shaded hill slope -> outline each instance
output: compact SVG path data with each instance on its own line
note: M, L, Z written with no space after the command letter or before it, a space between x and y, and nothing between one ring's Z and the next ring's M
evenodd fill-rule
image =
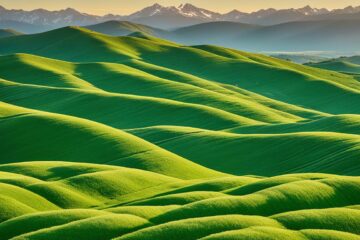
M356 57L348 58L344 57L342 58L334 59L326 61L324 61L316 63L309 63L306 65L323 69L325 69L340 72L351 74L360 74L360 61L358 61Z
M1 43L0 52L4 54L9 53L32 53L44 56L60 59L78 61L111 61L116 62L139 57L139 51L143 50L152 51L159 51L165 46L172 45L169 42L160 40L158 42L142 41L141 39L128 37L117 38L102 34L80 27L67 27L39 34L21 36L12 40L3 39L3 42ZM78 50L75 51L68 51L69 48Z
M85 26L85 28L101 33L114 36L125 36L135 32L143 32L152 35L160 37L166 36L167 32L167 31L160 29L140 24L138 24L126 21L108 21L106 22L88 26Z
M0 38L15 36L21 35L22 33L16 31L11 29L0 29Z
M360 143L356 128L360 125L359 118L352 118L354 125L344 125L343 128L349 127L350 134L334 132L334 125L341 126L344 122L338 122L334 118L335 124L330 126L325 120L310 132L306 127L312 124L300 126L298 132L292 133L285 128L278 127L279 131L274 127L269 126L266 134L252 133L247 130L247 134L216 132L199 129L175 127L159 127L130 130L129 132L158 145L168 150L202 165L213 169L238 175L251 174L270 176L293 172L316 172L339 173L347 175L358 175L360 170L358 163ZM329 126L329 130L320 130L322 125ZM261 132L262 127L252 127L257 130Z
M218 173L202 167L162 149L143 140L123 132L98 123L82 119L61 115L39 112L6 104L1 104L1 120L0 129L4 143L0 146L4 153L1 157L1 163L47 160L52 159L64 161L69 161L95 163L128 166L162 172L166 174L187 178L197 177L216 176ZM89 142L81 146L76 143ZM12 148L12 146L23 146L16 148ZM14 139L13 135L20 136Z

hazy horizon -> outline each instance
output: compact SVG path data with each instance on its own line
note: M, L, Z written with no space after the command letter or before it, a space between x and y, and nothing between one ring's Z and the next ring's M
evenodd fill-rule
M104 1L88 0L79 0L75 1L71 0L64 0L60 2L33 0L0 0L0 5L8 9L18 9L31 10L41 8L51 10L57 10L69 8L73 8L85 13L101 15L109 13L125 15L130 14L138 10L156 3L166 6L179 5L184 3L188 3L217 12L225 13L235 9L245 12L251 12L262 9L267 8L285 9L286 8L300 8L309 5L315 8L323 8L332 9L343 8L351 5L356 6L360 5L360 1L356 0L332 1L334 0L307 0L299 2L300 1L292 0L285 1L283 0L270 1L255 0L251 1L239 0L223 0L220 5L219 2L214 0L210 0L205 2L202 0L174 0L170 1L158 0L137 0L129 2L128 1L108 0L104 5Z

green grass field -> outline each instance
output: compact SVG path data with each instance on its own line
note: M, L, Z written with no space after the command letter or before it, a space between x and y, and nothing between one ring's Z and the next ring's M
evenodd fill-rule
M184 46L151 36L151 29L121 37L113 37L79 27L68 27L34 35L22 35L0 38L0 240L119 240L126 239L143 240L233 240L237 239L262 240L360 240L360 83L357 75L296 64L267 56L213 46ZM127 31L142 31L129 23L126 27Z

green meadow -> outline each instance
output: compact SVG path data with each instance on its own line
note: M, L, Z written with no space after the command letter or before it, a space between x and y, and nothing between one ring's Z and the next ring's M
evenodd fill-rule
M356 63L331 61L308 65L300 65L268 56L208 45L186 46L151 36L152 30L126 22L126 31L138 31L127 36L115 37L79 27L69 27L32 35L21 35L6 29L0 43L0 240L236 240L360 240L360 82Z

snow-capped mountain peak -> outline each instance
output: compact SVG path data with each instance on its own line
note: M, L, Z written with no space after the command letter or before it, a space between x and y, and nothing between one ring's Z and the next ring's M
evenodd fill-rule
M141 18L155 16L171 15L189 17L189 18L206 19L214 20L219 18L222 15L205 9L199 8L193 5L188 3L179 5L178 7L173 6L165 7L157 3L153 5L145 8L135 13L130 15L129 17L133 19L137 18Z
M157 3L156 3L152 5L134 13L130 15L129 16L130 19L142 18L154 16L159 15L166 15L171 14L177 11L175 7L165 7Z
M191 4L187 3L186 4L182 4L177 7L178 11L179 9L179 14L183 15L183 16L196 18L203 19L217 19L222 15L219 13L214 12L201 8L199 8Z

